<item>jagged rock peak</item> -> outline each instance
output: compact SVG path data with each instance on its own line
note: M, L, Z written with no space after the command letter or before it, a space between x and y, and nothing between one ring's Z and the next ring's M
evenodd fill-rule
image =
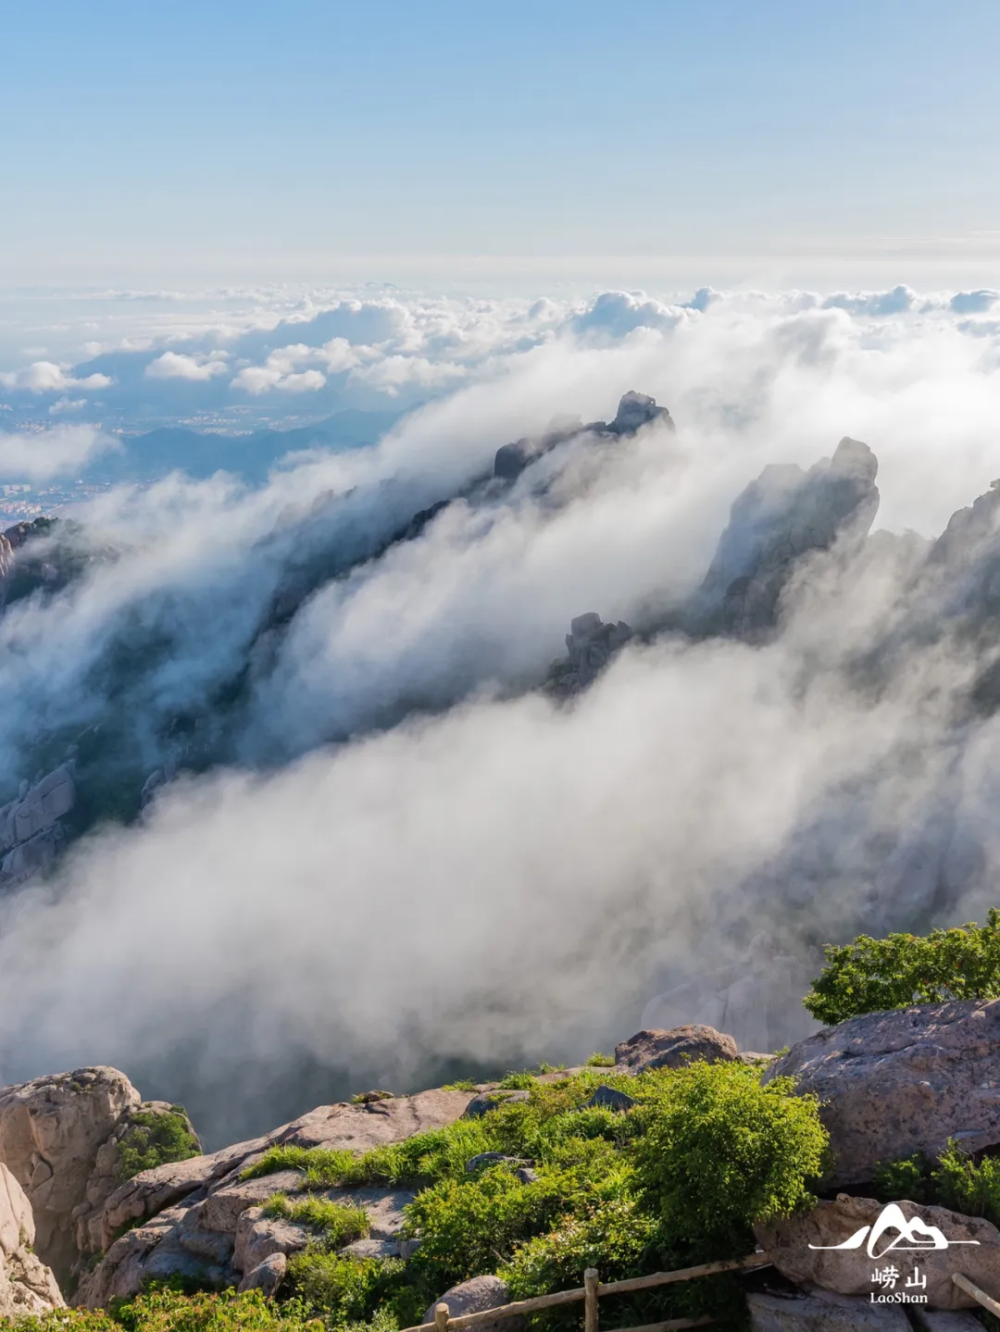
M624 437L633 435L642 428L655 422L672 430L676 428L668 410L658 405L653 397L630 390L621 397L615 418L612 422L596 421L585 425L579 417L565 418L556 422L541 436L523 438L501 447L496 454L494 464L494 477L505 480L513 480L532 462L558 445L584 432L601 436Z
M615 419L607 426L608 430L621 434L634 433L644 426L657 421L673 430L675 426L668 410L664 407L658 406L654 398L630 389L621 397Z
M877 457L865 443L846 437L840 441L832 457L822 459L805 472L795 464L770 464L743 491L731 506L730 519L694 605L694 628L728 632L740 637L754 637L775 624L780 596L796 560L809 552L829 549L844 533L863 540L873 523L881 497L875 483L878 467Z
M552 691L563 696L575 693L587 687L607 664L610 658L633 637L633 630L624 622L604 623L596 612L588 612L571 620L570 633L565 637L568 659L554 664L550 671L549 686Z

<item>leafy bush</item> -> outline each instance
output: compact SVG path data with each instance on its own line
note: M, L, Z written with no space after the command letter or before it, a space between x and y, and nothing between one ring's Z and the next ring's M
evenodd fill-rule
M145 1291L132 1300L116 1303L112 1312L77 1309L58 1309L43 1315L27 1315L0 1322L18 1332L123 1332L214 1332L323 1332L323 1324L309 1316L301 1302L293 1301L280 1305L265 1299L259 1291L238 1294L232 1290L216 1293L185 1294L173 1284Z
M614 1067L616 1063L615 1057L611 1055L595 1052L588 1057L585 1064L589 1067Z
M907 1200L917 1203L929 1202L931 1193L930 1164L921 1152L908 1157L877 1164L874 1180L876 1196L882 1201Z
M521 1072L511 1071L505 1075L499 1083L499 1088L503 1090L521 1090L530 1089L536 1085L537 1079L535 1075L527 1071Z
M810 1206L815 1200L807 1185L821 1174L828 1139L818 1116L818 1103L813 1096L794 1096L791 1079L778 1078L762 1087L757 1071L741 1064L696 1062L676 1070L653 1086L649 1098L634 1111L644 1130L630 1148L639 1172L640 1186L651 1207L661 1213L673 1236L689 1240L693 1250L743 1252L752 1250L752 1222L770 1220Z
M954 999L991 999L1000 997L1000 910L990 908L986 925L968 924L946 930L935 929L928 935L892 934L883 940L861 935L849 945L826 947L826 965L804 1001L809 1012L820 1021L830 1025L866 1013Z
M501 1105L487 1114L355 1156L347 1151L274 1147L244 1174L252 1177L290 1168L300 1171L306 1188L404 1183L418 1194L406 1210L405 1235L422 1240L410 1262L355 1258L336 1253L362 1219L324 1198L272 1198L267 1206L314 1228L316 1241L289 1262L289 1287L302 1317L315 1313L335 1332L363 1323L372 1332L419 1323L424 1309L449 1285L477 1274L499 1272L519 1298L581 1283L584 1269L594 1264L608 1280L711 1258L741 1255L753 1247L752 1223L809 1203L809 1179L819 1173L826 1138L813 1097L795 1097L787 1079L760 1086L759 1071L743 1065L692 1063L679 1070L657 1070L631 1078L597 1066L544 1084L531 1077L526 1099ZM708 1314L736 1326L739 1283L722 1277L612 1301L601 1322L609 1328ZM467 1160L486 1151L532 1161L536 1177L523 1183L505 1162L466 1172ZM636 1104L624 1113L587 1103L601 1084L627 1090ZM538 1326L556 1332L579 1325L577 1305L547 1313Z
M951 1139L935 1165L919 1152L910 1157L879 1164L876 1168L875 1180L877 1195L884 1201L906 1199L916 1202L943 1206L967 1215L984 1217L1000 1226L1000 1158L985 1155L978 1162Z
M276 1193L266 1200L263 1210L265 1215L281 1217L306 1226L315 1231L324 1248L329 1250L341 1248L369 1234L370 1226L368 1215L364 1208L338 1203L327 1198L308 1195L303 1198L289 1199L286 1194Z
M173 1105L169 1112L137 1110L130 1114L130 1126L119 1144L117 1178L119 1182L125 1182L141 1172L166 1163L185 1160L200 1154L200 1144L183 1107Z

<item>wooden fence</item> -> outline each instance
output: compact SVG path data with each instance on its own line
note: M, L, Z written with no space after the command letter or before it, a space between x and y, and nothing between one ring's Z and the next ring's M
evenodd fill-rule
M601 1283L597 1269L588 1269L584 1276L584 1286L453 1317L446 1302L436 1304L434 1321L411 1328L405 1332L456 1332L507 1317L531 1313L580 1301L584 1301L584 1332L598 1332L598 1300L604 1296L629 1293L719 1273L750 1270L771 1265L765 1253L757 1252L742 1259L718 1261L680 1270L605 1283ZM630 1328L626 1332L668 1332L707 1325L713 1321L709 1318L677 1319Z

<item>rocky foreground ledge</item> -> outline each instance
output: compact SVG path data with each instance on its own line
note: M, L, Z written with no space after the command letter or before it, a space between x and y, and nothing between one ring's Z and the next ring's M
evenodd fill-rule
M290 1258L310 1243L309 1227L262 1205L279 1192L292 1201L306 1194L302 1171L285 1169L253 1177L251 1168L273 1147L291 1147L360 1153L483 1114L505 1101L530 1095L491 1083L397 1097L378 1091L313 1111L256 1139L203 1155L178 1107L143 1101L124 1073L105 1067L80 1070L0 1090L0 1315L38 1313L70 1303L93 1309L136 1294L147 1280L181 1277L203 1284L276 1293ZM813 1210L758 1229L758 1239L783 1279L779 1287L751 1290L748 1304L757 1331L922 1326L955 1332L981 1325L964 1312L974 1301L950 1280L957 1269L995 1296L1000 1295L1000 1232L987 1220L901 1199L898 1208L907 1222L917 1216L966 1248L921 1254L928 1305L915 1311L870 1299L871 1261L860 1251L830 1250L863 1227L873 1227L884 1205L866 1194L879 1163L921 1152L934 1159L952 1140L977 1151L1000 1147L1000 1002L968 1001L872 1014L825 1029L779 1057L739 1053L734 1039L705 1026L641 1032L616 1047L614 1067L589 1071L612 1080L700 1060L760 1064L764 1083L791 1075L800 1093L818 1092L831 1149L830 1191ZM347 1254L408 1260L420 1241L402 1238L404 1209L415 1196L404 1188L374 1187L321 1189L319 1196L365 1210L369 1233L344 1247ZM169 1119L176 1143L193 1142L192 1155L122 1178L122 1160L143 1161L141 1149ZM507 1291L496 1277L482 1276L446 1294L453 1311L504 1304ZM598 1086L592 1102L627 1114L633 1101L623 1091ZM578 1069L540 1075L539 1082L555 1082Z

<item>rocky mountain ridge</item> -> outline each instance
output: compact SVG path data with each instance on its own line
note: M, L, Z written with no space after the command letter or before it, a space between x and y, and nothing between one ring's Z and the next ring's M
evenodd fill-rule
M401 1098L380 1090L316 1110L257 1139L146 1169L116 1185L114 1162L143 1103L126 1077L115 1069L93 1067L0 1090L0 1315L58 1307L63 1300L50 1269L61 1271L65 1291L79 1307L98 1308L135 1295L149 1279L183 1278L196 1284L280 1293L289 1259L311 1245L310 1225L294 1218L294 1200L309 1197L362 1210L367 1233L339 1250L347 1257L408 1260L420 1247L403 1226L416 1193L405 1186L316 1187L297 1169L267 1164L276 1147L358 1155L524 1100L530 1093L490 1083L430 1090ZM614 1067L589 1069L596 1089L589 1103L627 1115L635 1103L620 1082L652 1070L682 1070L695 1061L743 1063L762 1069L763 1084L792 1075L799 1095L819 1091L832 1164L825 1193L812 1209L757 1228L758 1241L781 1280L749 1285L749 1311L755 1331L833 1332L854 1315L853 1326L896 1327L867 1299L871 1263L832 1245L875 1220L884 1205L866 1194L877 1162L922 1150L933 1156L958 1137L980 1151L1000 1148L1000 1115L995 1092L973 1089L1000 1087L1000 1001L967 1001L866 1015L824 1030L778 1057L740 1052L731 1037L704 1026L642 1031L617 1046ZM961 1268L986 1290L1000 1292L1000 1232L987 1220L900 1199L899 1216L918 1219L974 1246L963 1251ZM926 1255L928 1312L974 1307L974 1301L950 1280L956 1261L946 1251ZM456 1314L473 1298L492 1301L468 1306L490 1308L507 1301L504 1283L484 1272L474 1282L445 1294ZM531 1085L560 1087L582 1070L536 1074ZM465 1166L470 1172L493 1163L477 1157ZM265 1202L285 1197L284 1213Z

